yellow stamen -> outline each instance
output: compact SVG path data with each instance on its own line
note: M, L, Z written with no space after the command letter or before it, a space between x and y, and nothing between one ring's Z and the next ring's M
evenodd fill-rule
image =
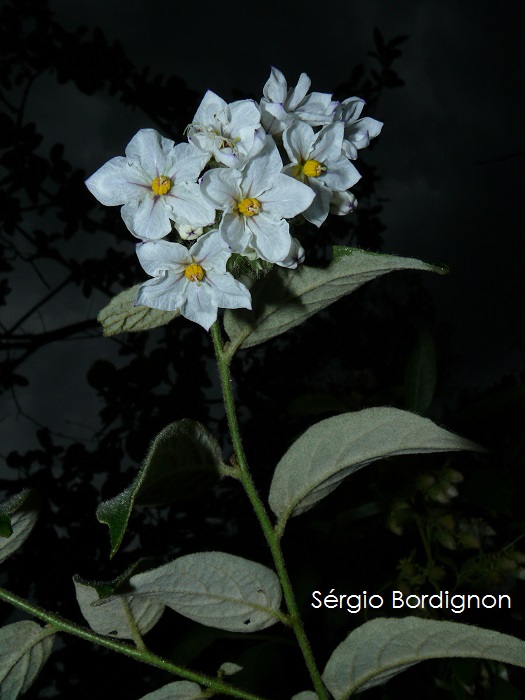
M326 166L319 162L315 160L307 160L302 167L303 173L306 177L318 177L326 170Z
M184 274L189 281L194 282L200 283L205 276L205 272L203 268L198 264L192 263L186 267Z
M171 181L167 176L161 175L153 180L151 184L152 189L156 195L163 195L169 192L172 185Z
M259 201L255 198L244 198L238 205L238 211L248 217L250 217L259 214L261 209L261 205Z

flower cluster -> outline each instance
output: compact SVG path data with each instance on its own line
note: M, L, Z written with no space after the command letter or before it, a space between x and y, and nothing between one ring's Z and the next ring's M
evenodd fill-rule
M364 101L354 96L340 103L324 93L309 92L311 79L302 73L296 87L289 89L282 73L273 67L259 104L252 100L240 100L229 104L208 90L186 132L189 143L176 144L150 128L139 131L127 146L124 157L114 157L85 182L89 190L103 205L122 206L121 215L129 231L142 242L136 247L140 264L153 279L141 285L134 303L164 310L175 310L209 330L220 308L251 308L250 291L225 268L230 256L235 254L295 269L305 256L301 243L291 235L289 221L299 216L319 227L331 212L342 216L352 211L357 201L349 190L361 177L351 161L381 132L382 123L369 117L360 118Z

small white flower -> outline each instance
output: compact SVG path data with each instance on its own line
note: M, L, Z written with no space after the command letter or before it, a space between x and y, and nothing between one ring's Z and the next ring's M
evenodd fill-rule
M211 91L207 91L194 117L193 121L187 128L188 141L201 151L207 154L207 161L213 155L216 161L230 167L241 169L247 161L261 150L264 144L265 134L260 122L260 112L255 102L251 100L242 100L228 104L221 98Z
M290 159L291 163L284 168L283 172L303 182L310 187L315 194L315 199L302 215L309 221L317 226L321 225L328 216L330 205L334 191L344 191L356 183L361 177L356 169L342 153L342 144L344 127L340 121L324 127L317 133L308 124L297 122L286 129L283 135L283 144Z
M356 97L352 97L345 100L337 107L335 112L334 121L341 121L344 125L343 153L350 159L355 160L358 156L358 150L367 147L372 139L379 135L384 123L369 117L359 118L366 101Z
M203 176L201 186L204 196L218 209L224 211L219 229L224 240L232 252L248 255L255 251L258 257L266 261L282 264L296 257L296 245L289 232L289 219L304 211L311 203L314 195L308 187L282 174L282 160L272 137L268 135L263 150L249 162L243 171L232 169L212 169Z
M86 182L86 186L101 203L108 206L122 206L121 215L127 227L133 235L144 240L154 240L168 235L172 228L171 221L194 226L212 225L215 218L215 211L204 199L196 182L207 160L206 156L189 144L184 143L177 145L172 141L163 137L153 129L143 129L136 134L125 149L126 156L113 158L92 175Z
M311 84L310 78L303 72L300 76L296 88L288 89L286 80L281 71L272 66L270 77L263 89L263 97L260 103L262 124L268 133L278 134L295 121L299 120L315 126L328 124L332 122L335 109L339 103L331 100L331 94L314 92L307 94Z
M223 248L218 231L214 229L198 239L189 250L183 245L162 240L148 241L137 245L137 253L140 263L144 269L153 279L146 282L139 289L135 299L135 305L170 311L178 309L183 316L199 324L208 330L217 318L218 308L244 308L251 309L251 297L247 288L226 271L226 265L231 253Z

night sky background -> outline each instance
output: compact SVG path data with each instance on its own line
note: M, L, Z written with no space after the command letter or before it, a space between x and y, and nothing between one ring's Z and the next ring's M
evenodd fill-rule
M1 1L1 129L2 222L0 307L3 393L0 397L0 489L10 494L30 485L43 494L42 525L0 576L1 584L75 617L68 574L111 579L140 554L168 558L191 551L220 548L262 561L267 555L238 493L221 485L199 506L135 517L129 544L119 561L107 562L107 530L94 520L95 507L130 482L149 442L163 425L186 416L204 422L218 435L225 429L208 338L184 320L152 335L103 339L93 320L111 296L143 279L131 237L116 210L103 211L84 188L82 180L123 150L139 128L155 128L178 141L207 88L227 99L260 98L272 64L284 73L291 87L303 71L312 78L312 90L348 97L360 63L364 72L360 84L373 86L378 43L404 37L392 66L394 78L370 96L368 114L384 122L383 132L355 163L363 177L359 219L337 222L326 235L326 242L351 244L450 266L448 276L397 273L364 288L307 327L233 362L247 442L265 494L272 467L294 437L312 423L337 412L384 404L403 407L402 386L406 365L422 328L431 332L436 349L437 386L428 417L492 448L492 457L479 466L485 482L476 486L476 460L452 463L466 478L458 509L489 522L501 539L487 544L495 551L517 540L524 531L523 500L524 335L522 313L524 124L525 120L523 14L521 3L386 0L330 1L313 6L293 1L260 6L93 0L12 3ZM393 583L397 560L411 552L410 531L404 544L383 526L391 505L377 496L400 486L379 468L329 504L308 526L290 526L290 558L296 563L303 594L317 586L375 590ZM108 697L81 668L64 673L51 665L26 697ZM462 619L523 636L523 584L517 584L515 615ZM56 570L40 587L30 587L32 547L38 549L43 567L51 556ZM424 465L409 461L400 468L401 498L410 499L411 469L440 470L443 459ZM310 624L333 645L342 639L348 620ZM475 697L518 698L519 674L502 691L496 682ZM431 667L450 685L427 697L461 697L450 667ZM120 696L137 697L169 680L146 675ZM339 533L329 517L349 501L355 509ZM206 652L194 664L210 672L215 640L200 641ZM349 573L343 562L358 557L369 565L370 574ZM168 545L156 533L175 518L180 528ZM395 540L393 559L376 551L386 536ZM355 510L362 501L375 504L367 520ZM114 660L100 651L95 662L102 671ZM301 686L282 690L283 698L308 686L303 677ZM123 677L133 672L127 662L117 660ZM319 572L332 560L338 563L330 576ZM183 642L175 640L172 653L185 655ZM497 504L480 492L503 493ZM318 572L305 572L301 553ZM39 158L55 164L45 171ZM232 662L238 642L230 640ZM326 550L314 555L312 543ZM66 649L56 654L66 664Z

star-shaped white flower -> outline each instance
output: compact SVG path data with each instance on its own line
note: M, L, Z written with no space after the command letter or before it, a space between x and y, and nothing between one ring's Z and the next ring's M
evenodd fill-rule
M135 305L170 311L178 309L183 316L199 324L208 330L217 318L218 308L244 308L251 309L251 297L247 288L226 271L226 263L230 256L230 252L224 248L217 230L215 228L199 238L189 250L183 245L162 240L148 241L137 245L137 254L142 267L153 279L146 282L139 289L135 299Z
M305 73L301 73L296 87L288 89L286 80L281 71L272 66L270 77L263 89L263 97L260 103L262 124L268 133L279 134L288 126L297 120L305 122L314 126L325 125L332 122L335 108L339 103L331 100L331 94L314 92L307 94L311 84L311 80Z
M283 135L283 144L290 159L291 163L284 168L283 172L303 182L310 187L315 194L315 198L303 214L306 219L317 226L321 225L328 215L334 191L342 192L355 184L361 177L357 170L342 153L342 144L344 127L341 122L329 124L316 133L310 125L300 122L296 122L286 129Z
M261 126L259 108L253 100L241 100L228 104L221 98L211 91L207 91L194 117L193 121L187 128L188 141L208 156L207 160L213 156L216 161L230 167L242 169L248 160L259 152L263 147L266 134Z
M356 97L352 97L343 101L336 109L334 117L334 121L341 121L344 125L343 153L350 159L355 160L358 156L358 150L366 147L370 144L370 140L378 136L382 129L383 123L370 117L359 118L366 101Z
M247 164L244 170L218 168L207 172L202 178L201 186L204 196L218 209L224 211L219 229L224 240L232 252L249 255L255 253L261 259L286 266L293 266L293 261L301 259L301 253L291 236L287 219L292 218L306 209L312 201L314 194L308 187L282 174L282 161L272 136L267 136L263 150Z
M207 161L207 156L189 144L184 143L177 145L172 141L163 137L153 129L143 129L136 134L125 149L126 156L113 158L92 175L86 182L86 186L101 203L108 206L122 206L121 215L127 227L133 235L144 240L154 240L165 236L172 231L171 221L196 227L210 225L215 221L215 211L203 197L196 181Z

